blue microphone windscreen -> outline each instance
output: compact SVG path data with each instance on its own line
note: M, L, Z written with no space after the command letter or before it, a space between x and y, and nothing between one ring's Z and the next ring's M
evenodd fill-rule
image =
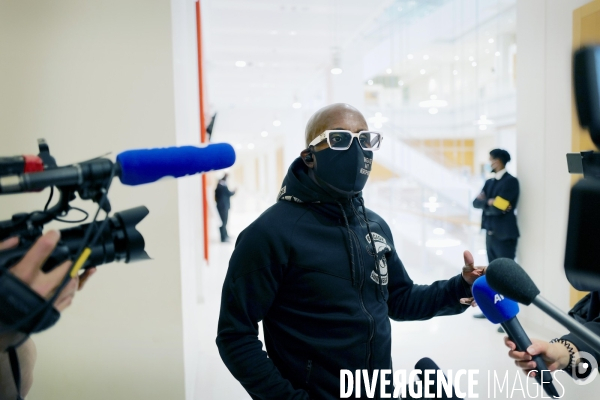
M477 279L472 286L472 293L477 304L487 319L496 324L504 322L516 316L519 311L518 303L501 295L495 291L488 285L486 276L484 275Z
M233 147L225 142L216 144L210 144L204 147L188 146L124 151L117 156L117 161L121 168L120 179L123 184L130 185L136 185L150 183L167 176L176 178L189 175L227 168L234 164L236 157Z

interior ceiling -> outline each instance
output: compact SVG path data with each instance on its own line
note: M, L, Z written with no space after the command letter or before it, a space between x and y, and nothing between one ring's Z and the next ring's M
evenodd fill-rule
M209 102L214 108L251 107L283 108L291 106L297 93L306 84L331 67L333 49L344 45L346 41L358 35L366 20L373 19L380 13L379 8L394 2L389 0L247 0L207 0L202 2L206 25L204 44L206 49L205 58L208 78ZM246 67L236 67L237 60L246 62Z
M285 113L300 111L292 109L292 103L301 99L303 91L310 87L323 86L323 92L327 91L325 79L333 63L333 53L336 48L347 49L359 40L375 46L390 35L390 22L399 29L436 12L446 10L448 15L428 36L449 32L448 24L456 27L457 12L462 10L475 16L474 4L478 3L477 20L485 27L492 16L514 4L514 0L253 0L202 0L204 29L205 65L207 76L207 94L210 111L220 113L215 129L222 140L242 142L250 135L256 135L265 129L283 132L283 127L276 129L270 123L275 119L285 120ZM451 61L456 49L452 42L466 38L454 37L422 44L419 50L431 55L430 65ZM404 80L410 81L410 75L420 79L428 77L420 75L422 55L416 51L414 64L393 65L394 75L399 72ZM514 31L514 18L508 16L491 30L495 35L505 30ZM477 48L476 42L486 43L488 35L485 28L471 47ZM456 35L469 29L463 20L463 26L451 30ZM244 67L235 66L238 61L246 62ZM384 66L378 74L387 75ZM304 102L317 99L304 98ZM398 54L397 61L404 59Z

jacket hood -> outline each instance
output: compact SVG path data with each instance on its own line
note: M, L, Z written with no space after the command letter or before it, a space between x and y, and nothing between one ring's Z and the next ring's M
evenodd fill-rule
M277 201L283 200L290 201L294 201L300 203L331 203L337 205L339 202L345 206L349 204L349 198L335 195L324 189L319 185L314 176L309 169L304 163L300 157L294 160L289 168L286 176L283 181L281 189L277 197ZM362 191L352 198L352 200L362 197Z

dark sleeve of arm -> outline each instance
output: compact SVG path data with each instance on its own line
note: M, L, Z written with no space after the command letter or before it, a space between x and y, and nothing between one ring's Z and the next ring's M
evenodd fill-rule
M425 320L437 316L460 314L469 307L460 303L461 298L471 297L470 287L460 274L448 280L437 281L429 285L418 285L413 283L406 271L396 252L394 250L388 260L389 280L389 288L390 294L388 299L389 317L395 320Z
M562 338L572 343L576 346L578 350L592 354L596 360L600 360L600 352L595 350L584 341L575 335L570 333L570 334L563 336ZM600 317L597 318L584 324L584 326L589 329L597 335L600 336Z
M473 206L474 208L483 209L487 206L487 196L485 199L481 200L477 198L476 197L473 201ZM484 193L486 192L487 182L486 183L481 192Z
M277 264L275 252L264 235L249 228L239 238L232 256L223 288L218 328L217 345L222 359L232 374L254 399L309 399L306 391L294 389L290 382L283 378L276 366L262 349L262 344L258 338L258 322L264 318L272 304L280 285L283 266Z

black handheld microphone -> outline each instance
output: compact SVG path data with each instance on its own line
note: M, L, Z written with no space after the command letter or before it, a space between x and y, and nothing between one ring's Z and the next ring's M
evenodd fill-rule
M517 263L510 259L504 258L500 258L491 262L486 271L487 282L492 289L503 295L520 303L527 305L534 304L548 315L565 327L572 333L584 341L597 352L600 352L600 337L586 327L575 320L540 295L540 291L525 271Z
M450 393L444 388L440 391L441 396L438 396L438 392L437 379L432 380L432 382L429 386L429 391L425 386L425 382L424 377L425 371L430 370L435 371L436 374L443 373L441 369L434 361L427 357L424 357L418 361L413 369L423 371L418 375L421 380L423 387L423 397L425 396L424 394L428 392L434 394L433 398L438 399L458 400L462 400L462 398L458 397L453 386L450 387Z
M516 345L518 351L526 352L527 348L532 345L531 341L516 317L519 311L518 303L497 293L488 285L486 276L482 276L475 281L472 287L472 292L475 300L483 313L489 321L495 324L500 323L510 338ZM535 379L544 389L549 396L556 398L560 397L552 382L552 375L541 355L531 356L537 366Z

